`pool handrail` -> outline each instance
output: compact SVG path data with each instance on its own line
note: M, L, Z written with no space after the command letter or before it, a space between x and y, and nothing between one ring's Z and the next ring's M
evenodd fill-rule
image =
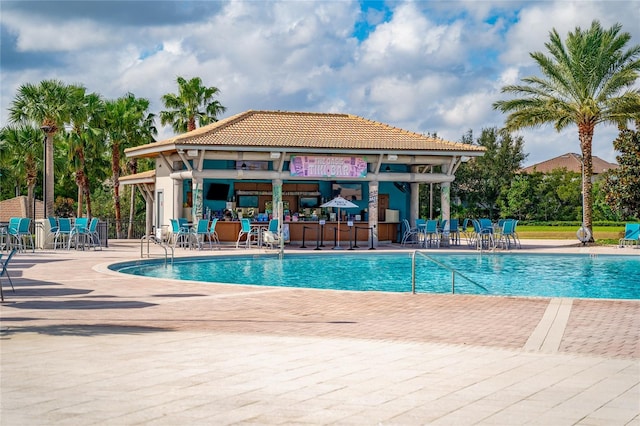
M451 272L451 294L455 294L455 274L457 273L465 279L472 283L481 288L488 293L490 292L487 288L453 268L439 261L419 250L414 250L412 253L412 262L411 271L412 275L411 279L412 283L412 293L416 295L415 279L416 281L416 268L415 259L417 254L429 260L439 266Z
M164 250L165 254L165 259L164 263L165 267L167 266L168 256L168 249L172 250L171 251L171 266L174 262L174 249L171 245L167 244L160 240L154 235L144 235L140 241L140 252L141 258L144 258L144 254L143 250L145 240L147 245L147 257L149 258L151 257L149 248L150 242L152 242L157 245L161 246Z

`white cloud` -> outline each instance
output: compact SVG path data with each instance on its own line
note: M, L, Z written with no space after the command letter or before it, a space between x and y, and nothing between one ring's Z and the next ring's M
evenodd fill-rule
M417 132L436 132L447 139L458 140L470 128L478 135L482 127L501 126L505 118L491 107L500 96L500 88L536 71L528 52L542 49L553 26L564 36L577 25L588 26L595 17L605 26L621 21L624 30L633 33L633 43L640 44L640 8L631 1L574 2L561 0L541 2L518 1L387 2L390 19L384 21L387 12L370 9L365 15L356 1L235 1L224 3L203 2L185 12L171 10L173 5L185 5L181 2L136 2L69 2L70 9L51 8L48 12L20 9L21 2L0 2L3 43L0 85L1 123L6 123L8 104L21 84L55 78L71 83L80 83L110 99L129 92L151 100L151 110L156 113L162 110L161 95L176 92L175 76L201 77L204 83L221 89L220 101L228 108L227 116L249 109L266 109L347 112ZM578 151L577 131L558 134L550 127L525 131L525 149L531 153L529 161L538 161L570 151ZM614 161L611 145L616 129L597 128L593 154ZM374 26L367 39L359 42L352 35L360 18ZM105 16L99 5L119 12L118 16ZM164 128L160 137L169 137L170 129ZM146 18L145 10L158 14Z

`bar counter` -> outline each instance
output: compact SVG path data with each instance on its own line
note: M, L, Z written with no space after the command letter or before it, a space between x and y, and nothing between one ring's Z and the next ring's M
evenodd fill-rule
M283 223L289 226L289 241L301 242L303 238L303 231L305 234L305 241L309 243L315 242L319 232L323 233L323 241L326 243L333 243L338 222L334 222L326 221L324 227L320 226L318 221L301 221L295 222L292 221ZM356 229L357 227L357 241L367 242L370 238L368 222L358 221L353 222L353 231L345 222L340 221L340 241L348 241L355 238ZM240 230L240 221L218 221L216 228L220 241L232 242L237 240L237 237ZM385 241L398 242L398 230L401 223L395 222L379 222L377 226L378 228L378 241ZM251 222L254 223L264 223L262 222Z

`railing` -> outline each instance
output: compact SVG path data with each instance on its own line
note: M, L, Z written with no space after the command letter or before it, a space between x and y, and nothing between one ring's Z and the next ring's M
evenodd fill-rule
M483 286L460 272L424 253L418 250L414 250L412 254L412 268L411 266L412 276L411 280L412 282L412 293L415 294L416 292L416 288L415 284L416 278L416 255L419 255L441 267L451 272L451 293L455 295L455 277L457 273L459 275L468 281L481 288L488 293L489 291Z
M158 240L154 235L144 235L140 240L140 248L141 258L144 258L144 244L146 240L147 252L147 257L149 258L151 257L150 252L150 243L152 242L157 245L161 246L164 250L165 254L165 268L168 261L168 249L172 250L171 251L171 263L173 266L174 256L174 250L172 246L168 245L163 242Z

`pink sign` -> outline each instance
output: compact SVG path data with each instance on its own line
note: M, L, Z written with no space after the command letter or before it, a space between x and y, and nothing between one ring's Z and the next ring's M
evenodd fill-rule
M351 178L366 177L367 169L367 163L364 158L356 157L313 156L291 156L290 169L291 176L302 177L336 177Z

